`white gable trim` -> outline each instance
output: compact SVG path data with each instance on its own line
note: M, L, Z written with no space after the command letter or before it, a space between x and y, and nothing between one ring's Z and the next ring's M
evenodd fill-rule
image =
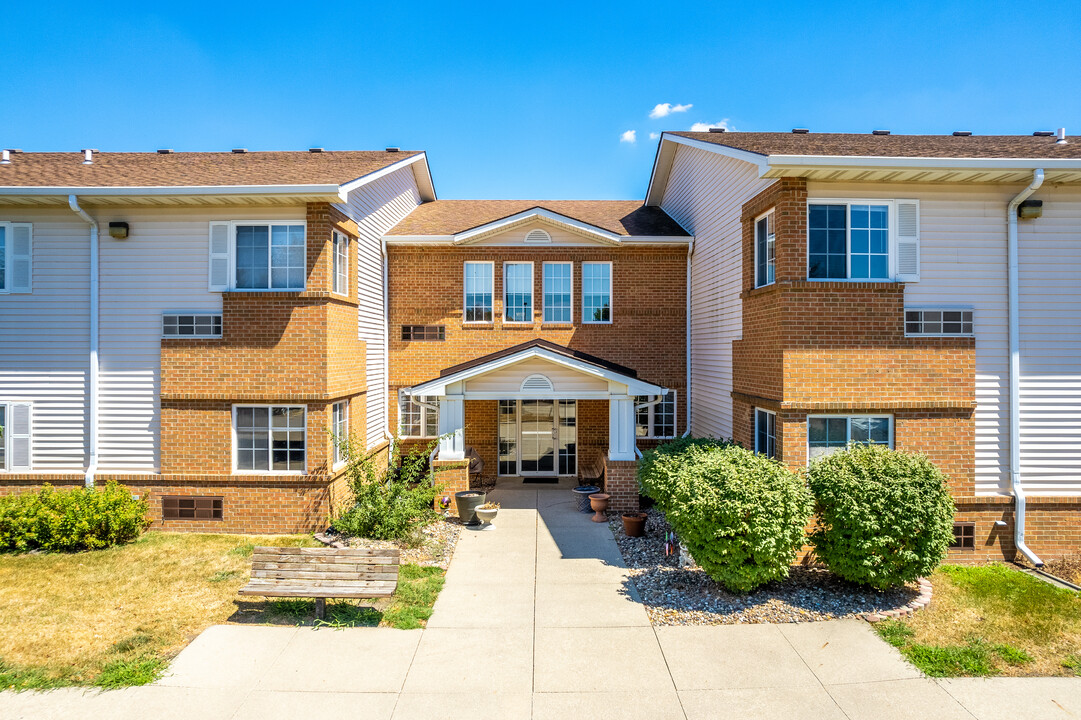
M406 393L411 396L422 397L443 396L447 394L448 387L502 368L511 366L531 358L539 358L571 369L581 373L626 386L628 395L667 395L667 389L597 365L563 355L541 347L532 347L519 352L406 389Z
M341 185L339 189L339 194L342 202L347 202L350 192L408 166L418 162L423 162L422 168L414 168L414 174L421 197L425 201L431 201L437 199L425 152L420 152L388 166Z
M464 231L455 235L453 241L455 245L469 244L490 236L536 220L543 221L569 230L606 244L620 245L623 237L614 233L564 215L541 208L533 208L514 215Z
M663 132L661 137L647 189L645 204L649 206L661 206L672 165L678 145L700 149L748 163L757 167L761 178L770 168L769 157L760 154Z

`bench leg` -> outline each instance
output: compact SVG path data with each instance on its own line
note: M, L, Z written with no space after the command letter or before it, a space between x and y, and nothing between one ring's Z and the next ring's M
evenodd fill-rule
M319 620L325 619L325 598L315 598L315 618Z

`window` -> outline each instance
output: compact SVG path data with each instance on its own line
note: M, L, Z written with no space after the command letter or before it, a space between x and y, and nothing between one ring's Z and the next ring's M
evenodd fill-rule
M31 404L20 402L0 403L0 471L22 472L31 470Z
M843 449L850 444L868 443L892 446L891 416L857 416L847 417L825 416L809 416L807 420L808 434L808 459L813 460Z
M464 268L464 322L492 322L493 314L493 264L489 262L466 262Z
M572 264L568 262L544 262L543 267L543 323L572 323Z
M7 428L7 404L0 404L0 470L7 470L7 454L6 450Z
M418 437L429 438L438 436L438 412L434 402L426 398L422 399L426 404L434 407L427 407L420 404L407 395L402 394L399 399L399 433L401 437Z
M776 458L776 414L772 411L756 408L755 413L755 453L764 455L769 458Z
M302 406L235 406L234 425L236 441L236 471L284 472L301 473L305 471L306 451L306 408Z
M0 222L0 293L31 293L32 269L32 225L28 223L14 223Z
M932 309L905 309L905 334L911 336L917 335L934 336L973 335L973 310Z
M610 323L611 318L612 266L610 262L583 262L582 267L583 323Z
M676 431L676 392L671 390L658 403L650 405L639 406L650 402L650 398L645 396L637 397L635 402L636 408L636 436L640 438L668 438L675 437Z
M761 287L773 283L775 278L775 244L774 211L771 210L756 221L755 230L755 264L756 268L755 287Z
M517 400L499 400L498 405L498 475L517 475L517 443L518 431Z
M445 326L441 325L403 325L401 328L401 339L404 341L445 341Z
M526 263L504 263L504 321L510 323L531 323L533 319L533 265L530 261Z
M839 203L835 204L810 204L808 216L808 277L818 279L867 279L888 280L890 276L889 256L890 236L889 226L890 204L855 204Z
M349 238L341 233L333 232L333 291L337 294L348 296L349 292L349 261Z
M305 286L306 264L305 237L305 226L300 224L244 224L235 226L234 234L235 252L235 289L275 289L302 290Z
M958 549L975 549L975 526L974 522L958 522L953 525L953 541L950 545L951 548Z
M164 496L162 500L162 515L164 520L202 519L213 520L223 520L223 497Z
M222 334L222 313L190 313L180 314L164 313L162 317L162 336L167 338L178 337L205 337L220 338Z
M334 444L333 458L335 468L346 461L346 453L341 443L347 442L349 438L349 401L345 400L334 404L332 407L332 428Z

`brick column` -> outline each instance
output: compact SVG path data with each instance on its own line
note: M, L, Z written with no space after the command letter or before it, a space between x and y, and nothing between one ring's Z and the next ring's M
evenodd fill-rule
M464 491L469 489L469 482L468 463L460 461L445 461L435 460L432 465L435 472L435 484L444 486L441 493L435 500L435 506L439 509L439 500L445 495L450 497L450 508L452 512L455 507L453 497L456 492Z
M609 509L620 513L631 512L639 510L639 488L636 477L637 461L627 461L606 459L605 480L605 492L611 496L609 503Z

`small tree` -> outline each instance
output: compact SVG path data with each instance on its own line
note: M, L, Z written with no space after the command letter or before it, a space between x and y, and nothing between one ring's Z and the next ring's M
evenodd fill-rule
M945 557L952 538L954 505L944 474L925 456L896 451L880 445L857 445L814 461L808 471L809 484L815 496L818 525L810 537L817 557L834 573L847 580L881 589L911 581L930 573Z

